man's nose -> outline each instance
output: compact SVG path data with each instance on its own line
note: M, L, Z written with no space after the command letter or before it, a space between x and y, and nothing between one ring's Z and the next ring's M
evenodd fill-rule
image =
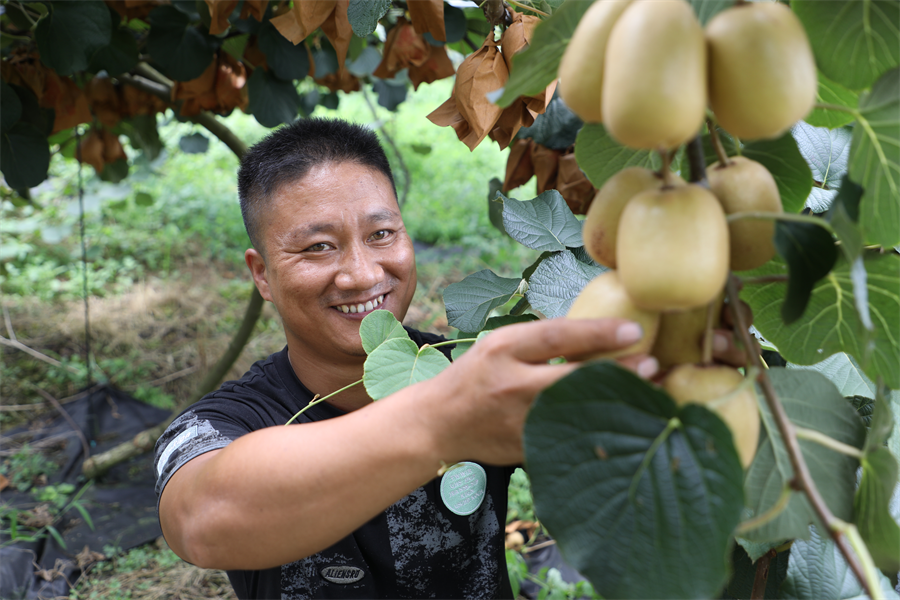
M337 287L348 290L368 290L381 283L384 277L384 271L376 256L375 252L364 245L355 245L345 250L342 255L339 270L335 280Z

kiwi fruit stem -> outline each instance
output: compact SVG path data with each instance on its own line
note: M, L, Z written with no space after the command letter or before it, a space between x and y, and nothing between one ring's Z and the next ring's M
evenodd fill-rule
M702 365L711 365L713 361L712 352L713 354L713 337L714 325L713 321L715 313L715 304L721 299L717 298L707 306L707 316L702 347Z
M728 165L730 161L719 137L715 123L709 118L707 122L710 133L711 141L719 162L723 167Z
M667 188L672 187L671 172L670 168L672 155L666 150L658 150L662 161L662 166L661 175L663 179L663 188Z

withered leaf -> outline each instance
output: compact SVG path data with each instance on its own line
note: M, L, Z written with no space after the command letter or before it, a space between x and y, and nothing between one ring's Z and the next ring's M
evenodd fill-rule
M127 159L127 156L121 143L118 136L104 129L101 133L103 148L103 152L102 157L105 164L112 163L120 159Z
M502 190L504 194L524 184L531 179L534 174L534 170L531 158L531 151L532 139L519 139L511 146L507 162L505 177Z
M110 77L95 76L85 85L85 92L90 106L90 110L93 114L104 126L112 128L121 120L119 94Z
M10 480L4 475L0 472L0 491L7 488L10 484Z
M341 68L338 72L329 74L322 78L315 79L315 82L326 87L332 92L340 90L346 93L357 91L361 89L361 83L359 79L353 75L345 68Z
M75 558L77 566L82 569L96 562L107 559L104 554L90 550L89 546L85 545L82 551L77 554Z
M246 19L251 16L258 21L262 22L264 18L266 8L268 4L269 0L245 0L241 10L240 19Z
M238 5L238 0L205 0L207 6L210 14L211 21L209 31L210 35L215 35L225 32L230 26L228 19L231 14Z
M446 41L446 36L444 18L444 4L443 0L409 0L407 4L409 15L416 32L420 34L429 33L438 41Z
M597 191L590 182L577 164L574 152L568 152L559 158L556 187L574 214L585 214L591 203Z
M24 87L32 91L37 99L43 98L47 70L41 63L37 52L29 51L26 47L20 46L14 50L8 58L0 62L0 74L7 83Z
M409 67L408 76L416 90L421 83L431 83L437 80L453 76L455 72L452 62L447 54L445 46L431 46L429 43L429 55L426 61L419 65Z
M165 111L168 105L164 100L130 85L126 85L119 88L120 98L120 114L124 117L152 114Z
M423 64L428 58L430 46L421 35L416 33L413 27L405 19L400 18L395 26L388 33L384 44L382 61L373 73L373 75L382 79L392 79L401 70L410 66Z
M343 70L350 41L353 34L348 15L349 0L305 0L294 3L290 11L269 20L282 35L296 45L306 38L317 28L321 28L336 51L339 67Z
M226 52L220 52L216 60L211 63L199 78L186 82L176 82L172 89L172 101L184 100L180 112L181 116L194 116L206 109L219 114L226 114L238 107L245 109L248 102L247 93L245 88L247 80L245 66Z
M40 100L40 105L45 108L53 108L55 112L55 118L52 133L56 133L83 123L91 122L92 118L87 97L83 90L69 77L59 77L54 71L47 69L44 93Z
M523 125L527 127L533 124L535 116L523 102L517 101L502 111L501 115L494 127L489 134L490 138L498 143L501 150L507 148L515 136Z
M556 181L559 164L560 151L550 149L534 142L531 147L531 158L534 170L537 180L537 194L542 193L548 189L554 189L556 186Z

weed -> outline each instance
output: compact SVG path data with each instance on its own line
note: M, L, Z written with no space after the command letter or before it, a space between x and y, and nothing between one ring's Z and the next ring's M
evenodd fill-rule
M7 477L13 487L22 492L29 490L41 476L47 477L56 472L58 466L39 451L34 450L26 443L20 450L0 463L0 473Z

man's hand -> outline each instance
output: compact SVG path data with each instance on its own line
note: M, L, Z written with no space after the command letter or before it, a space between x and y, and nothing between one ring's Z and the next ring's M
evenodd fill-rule
M449 368L432 380L417 385L433 390L442 390L446 405L428 412L427 417L438 417L440 422L430 424L439 436L438 444L447 465L461 460L472 459L492 464L509 465L521 463L523 459L522 435L526 416L535 397L541 391L580 366L579 362L548 364L549 360L562 356L585 356L626 347L635 343L642 335L641 328L635 323L620 319L574 320L555 319L507 326L493 332L474 346ZM645 378L653 377L658 367L657 360L646 355L633 355L619 360L621 364Z

